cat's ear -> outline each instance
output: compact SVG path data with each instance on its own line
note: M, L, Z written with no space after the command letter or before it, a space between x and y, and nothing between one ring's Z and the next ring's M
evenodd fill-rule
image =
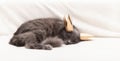
M72 32L73 30L73 25L71 19L69 15L68 15L64 17L64 22L65 28L67 32Z

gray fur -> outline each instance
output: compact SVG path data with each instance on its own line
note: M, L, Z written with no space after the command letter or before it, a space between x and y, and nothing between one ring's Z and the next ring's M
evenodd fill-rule
M80 33L78 29L74 26L74 31L72 32L68 32L65 30L64 21L56 18L43 18L39 19L31 20L22 24L17 30L14 34L14 35L11 39L9 43L16 46L20 47L21 46L25 46L26 48L35 49L42 49L51 50L53 46L54 47L59 47L63 44L69 45L70 44L75 44L81 41L80 38Z

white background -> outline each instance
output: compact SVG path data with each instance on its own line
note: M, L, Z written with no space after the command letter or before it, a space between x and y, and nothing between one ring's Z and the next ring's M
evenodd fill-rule
M64 16L68 14L70 14L72 19L73 24L77 26L80 30L82 32L83 32L94 35L94 36L111 37L120 37L120 28L119 30L120 22L120 3L119 5L120 1L118 0L68 0L70 1L66 0L32 0L0 0L0 26L1 30L0 31L0 35L4 35L13 34L20 25L26 21L33 19L40 18L53 17L63 19Z
M9 41L12 36L12 35L21 24L30 19L40 18L45 17L54 17L61 18L61 20L64 16L65 15L69 13L70 14L72 18L72 22L82 31L80 32L85 32L96 36L109 37L120 37L120 28L119 30L120 22L120 1L118 0L7 0L0 0L0 44L0 61L120 61L120 38L92 38L92 41L88 41L79 43L75 45L63 46L59 48L56 48L50 51L40 50L34 50L26 49L23 47L19 47L19 48L8 44Z

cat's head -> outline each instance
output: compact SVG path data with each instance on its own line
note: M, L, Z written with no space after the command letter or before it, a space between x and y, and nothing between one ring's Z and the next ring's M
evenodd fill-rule
M80 38L80 33L78 29L76 29L78 28L73 25L71 20L69 16L68 15L67 19L64 19L64 24L65 22L64 26L66 26L60 31L59 36L61 38L65 41L65 44L73 44L77 43L81 41Z
M60 31L59 36L61 38L65 41L65 44L73 44L77 43L81 41L80 38L80 33L78 29L74 26L73 27L73 31L71 32L66 31L66 29L65 28Z

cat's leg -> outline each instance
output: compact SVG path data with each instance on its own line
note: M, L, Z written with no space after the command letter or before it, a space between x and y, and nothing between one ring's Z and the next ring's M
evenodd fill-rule
M41 43L46 37L46 32L43 30L39 29L37 30L33 30L32 33L34 34L35 38L34 39L35 41L30 40L26 42L25 48L26 46L26 48L35 49L47 49L48 48L49 50L49 47L45 45L42 45ZM31 36L31 38L32 38L32 37Z
M34 42L30 42L26 43L25 47L29 49L43 49L43 46L38 43Z
M39 41L37 40L36 35L32 32L25 32L27 33L23 33L18 35L14 35L10 42L8 43L19 47L21 46L25 46L26 48L33 49L41 49L46 48L42 46L44 45L40 45Z
M44 44L33 42L28 42L25 46L26 48L33 49L41 49L48 50L52 50L53 46L49 44Z
M27 33L23 33L18 35L14 35L10 42L9 43L16 46L20 47L21 46L25 46L26 48L33 49L42 49L42 45L40 45L38 39L37 41L36 35L32 32L25 32Z
M41 45L43 45L43 49L50 50L55 47L59 47L62 46L63 42L64 44L63 40L57 37L48 37L44 40L43 41L42 43L41 41Z
M13 36L9 43L10 44L17 46L25 46L25 44L29 41L36 41L36 35L35 37L34 33L30 32L25 32L27 33L23 33L16 35Z
M62 46L63 42L63 40L57 37L50 37L46 36L50 33L48 33L44 30L38 29L40 30L36 30L32 31L36 36L36 39L39 40L40 44L42 47L42 49L49 50L50 50L54 47L58 47Z
M42 49L47 50L52 50L53 46L49 44L45 44L47 45L43 45Z
M14 35L10 41L9 44L20 47L25 45L25 43L22 39L22 37L18 35Z
M47 32L44 30L39 29L37 30L33 30L32 33L35 33L33 34L37 37L36 38L40 44L47 36Z

